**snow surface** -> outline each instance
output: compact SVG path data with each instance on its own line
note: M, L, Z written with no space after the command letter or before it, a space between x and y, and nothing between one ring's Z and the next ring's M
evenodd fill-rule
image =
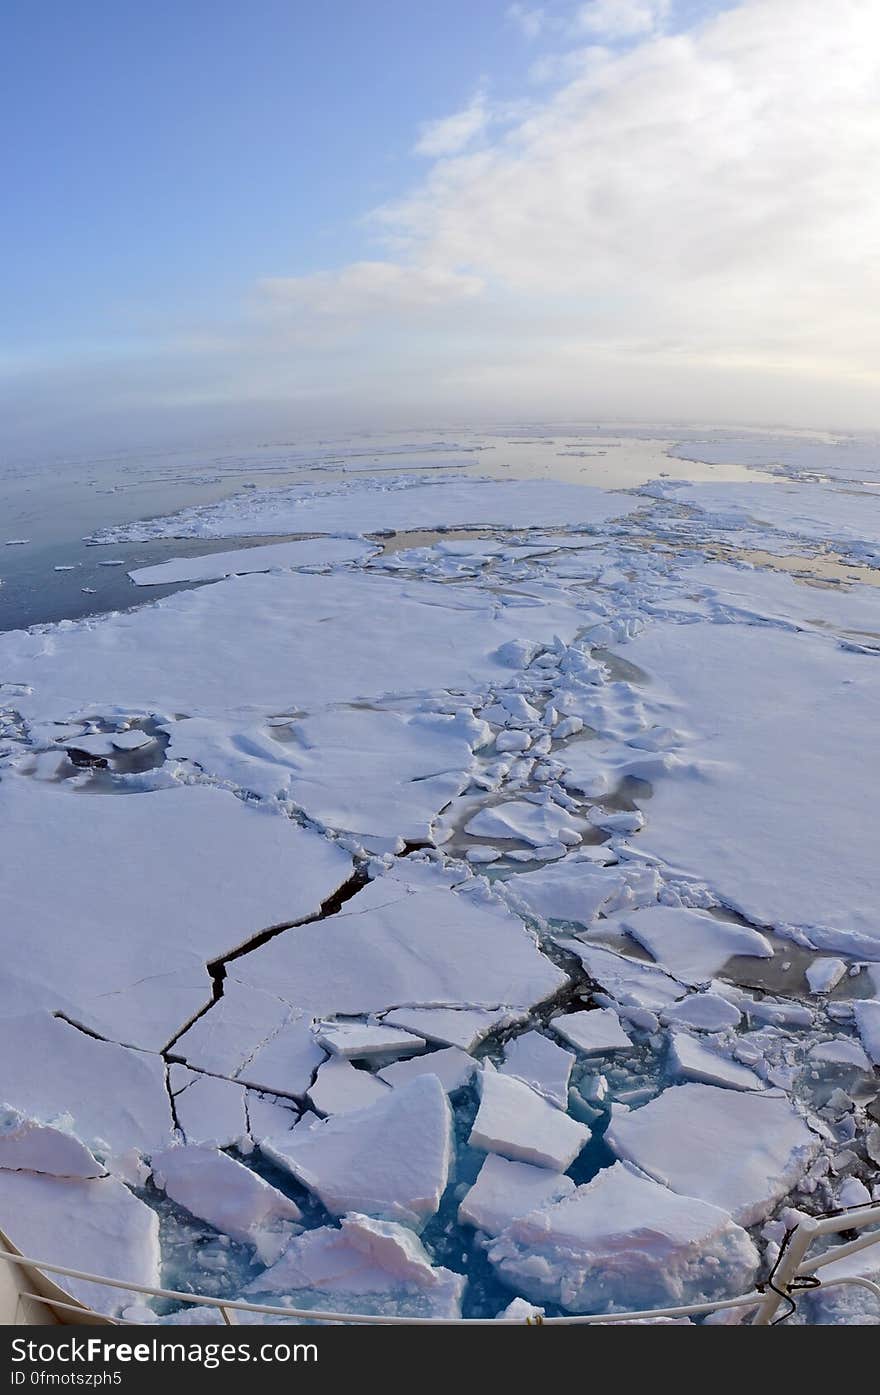
M621 1026L618 1014L611 1008L602 1008L591 1011L581 1011L552 1018L549 1025L555 1033L577 1049L579 1053L586 1055L602 1054L632 1048L632 1042Z
M189 581L206 581L222 579L228 576L264 572L279 568L285 569L363 560L372 550L355 540L316 538L286 542L211 554L199 557L180 558L130 571L129 576L136 585L143 586L176 584Z
M526 1163L511 1160L491 1152L485 1159L474 1184L468 1191L459 1206L458 1217L460 1223L472 1226L490 1236L498 1235L513 1221L550 1202L560 1200L574 1191L575 1183L568 1176Z
M299 1207L240 1162L215 1147L183 1146L161 1151L152 1156L153 1180L173 1201L239 1242L253 1245L264 1263L268 1263L279 1254L291 1236L291 1223L302 1219Z

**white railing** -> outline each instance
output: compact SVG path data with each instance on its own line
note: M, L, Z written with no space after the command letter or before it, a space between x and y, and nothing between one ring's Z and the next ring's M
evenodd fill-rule
M570 1315L531 1320L554 1325L594 1325L691 1316L738 1308L755 1309L752 1325L771 1325L784 1320L796 1309L796 1295L808 1289L854 1286L870 1292L880 1302L880 1285L863 1276L838 1276L822 1281L816 1271L880 1242L880 1229L807 1258L812 1243L821 1237L880 1224L880 1203L816 1219L805 1215L787 1232L769 1280L750 1293L723 1300L611 1314ZM54 1274L122 1291L199 1306L218 1308L226 1325L237 1325L239 1312L311 1322L399 1326L447 1325L496 1326L499 1319L411 1317L318 1310L250 1303L160 1288L108 1277L25 1256L0 1247L0 1258L31 1273L31 1282L45 1274ZM43 1293L20 1288L18 1296L79 1317L80 1322L99 1322L111 1325L141 1325L125 1319L106 1316L83 1304L69 1301L72 1295L51 1283ZM779 1306L788 1302L789 1311L777 1317Z

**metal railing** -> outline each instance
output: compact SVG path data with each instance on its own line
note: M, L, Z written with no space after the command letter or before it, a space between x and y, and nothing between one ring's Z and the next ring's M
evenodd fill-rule
M796 1295L806 1290L844 1286L858 1287L872 1294L880 1304L880 1285L864 1276L850 1275L821 1280L816 1271L880 1242L880 1230L807 1257L815 1240L845 1231L880 1225L880 1202L841 1213L815 1218L804 1215L785 1235L776 1264L767 1281L749 1293L728 1299L619 1313L572 1315L534 1319L545 1325L597 1325L701 1315L740 1308L755 1309L751 1325L777 1325L796 1310ZM18 1288L19 1297L46 1305L49 1309L73 1314L79 1321L112 1325L142 1325L132 1320L108 1316L77 1302L62 1287L45 1282L44 1275L53 1274L125 1292L219 1310L225 1324L236 1325L238 1312L305 1321L365 1325L409 1326L438 1325L497 1326L498 1318L445 1318L356 1313L251 1303L145 1285L28 1257L6 1247L0 1249L0 1258L30 1273L31 1283L42 1292ZM782 1303L791 1305L786 1313L776 1316Z

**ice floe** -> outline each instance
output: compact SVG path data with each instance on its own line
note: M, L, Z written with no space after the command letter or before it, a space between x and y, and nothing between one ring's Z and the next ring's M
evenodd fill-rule
M250 1169L219 1149L201 1146L180 1146L159 1152L152 1156L153 1181L176 1203L233 1239L253 1246L264 1264L272 1263L285 1247L293 1232L290 1226L302 1219L299 1207Z
M610 1312L704 1301L747 1291L757 1271L758 1255L750 1238L725 1210L691 1196L681 1197L620 1162L559 1201L538 1208L511 1223L489 1247L488 1254L501 1279L533 1300L554 1302L573 1312Z
M451 1114L446 1094L436 1075L421 1076L396 1089L386 1089L384 1096L368 1107L329 1118L304 1132L300 1129L278 1139L263 1140L261 1151L315 1193L330 1213L339 1216L348 1211L360 1211L377 1218L396 1221L420 1229L437 1210L447 1183L452 1153Z
M632 1041L622 1027L617 1013L611 1008L600 1008L590 1011L580 1011L551 1018L549 1025L554 1032L584 1055L593 1055L631 1049Z
M751 1225L767 1217L774 1206L798 1184L818 1150L819 1142L782 1091L744 1092L699 1082L670 1087L649 1103L632 1111L615 1110L605 1139L614 1152L681 1195L699 1198L729 1212L742 1225Z
M247 1296L284 1295L294 1307L432 1318L459 1318L465 1277L432 1263L424 1247L410 1228L353 1212L342 1217L339 1228L321 1227L293 1240L277 1263L249 1285Z
M471 1147L499 1154L507 1158L562 1172L569 1167L590 1138L590 1129L565 1113L519 1079L496 1072L488 1066L483 1067L480 1084L480 1105L468 1140Z
M208 581L222 579L228 576L264 572L277 568L287 569L362 560L372 549L354 540L330 538L312 538L215 553L200 557L178 558L157 564L132 570L128 575L136 585L143 586L177 584L190 581Z
M472 1226L490 1236L496 1236L513 1221L550 1202L560 1200L574 1191L575 1183L566 1175L527 1163L510 1160L491 1152L485 1159L475 1182L460 1203L458 1217L460 1223Z

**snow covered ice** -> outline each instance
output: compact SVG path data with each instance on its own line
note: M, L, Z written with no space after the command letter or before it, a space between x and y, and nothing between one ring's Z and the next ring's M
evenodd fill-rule
M558 480L479 479L462 470L373 476L360 460L352 478L245 492L106 533L108 573L131 590L131 609L0 633L0 945L0 1231L37 1256L149 1284L172 1275L194 1290L297 1307L446 1318L606 1313L737 1295L766 1278L790 1207L817 1212L877 1194L880 959L873 797L880 775L874 730L880 697L880 537L871 452L786 442L772 459L773 477L701 484L667 478L620 493ZM161 1315L129 1293L66 1284L101 1311ZM681 442L761 466L769 444ZM159 548L143 560L122 550L139 540ZM847 1304L813 1305L837 1322Z

